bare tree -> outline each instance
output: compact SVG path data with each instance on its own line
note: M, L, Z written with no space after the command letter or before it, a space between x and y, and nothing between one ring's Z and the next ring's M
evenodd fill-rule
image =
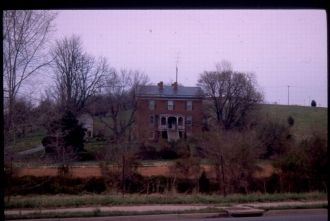
M248 194L249 188L250 180L255 169L255 164L261 150L257 148L258 144L255 132L253 131L240 132L233 130L222 130L219 132L209 132L202 134L199 140L205 154L213 165L215 170L217 181L219 188L225 197L229 193L240 191Z
M233 72L230 65L227 61L222 64L217 64L217 71L206 71L200 75L200 79L198 80L198 84L204 91L206 95L212 102L212 109L216 116L216 122L221 128L228 129L235 127L244 125L248 112L258 103L262 102L263 98L262 93L257 90L257 85L253 75L239 72Z
M82 43L79 37L73 36L70 38L65 38L56 42L56 44L52 52L54 59L53 69L55 74L55 80L56 84L55 93L62 109L71 111L75 113L79 112L84 108L88 98L97 93L100 89L104 80L104 76L109 70L106 59L102 58L98 60L84 52L82 47Z
M11 130L15 129L14 124L13 115L15 110L14 105L18 93L25 80L45 67L52 61L45 55L45 47L52 29L52 23L57 14L49 11L13 10L3 12L3 63L4 85L4 95L8 105L5 111L7 116L6 124Z
M215 170L216 175L216 179L218 184L219 191L222 191L224 197L227 195L225 173L226 175L224 164L224 155L227 151L226 150L227 146L221 146L222 142L221 140L220 133L212 132L207 132L209 133L205 133L200 137L200 143L203 148L204 154L206 155L213 165ZM208 138L212 137L212 139Z
M104 114L99 115L99 120L111 131L112 135L110 139L108 139L109 147L102 151L102 158L106 160L111 159L121 168L121 174L120 176L122 193L124 194L127 189L127 183L132 177L136 168L137 163L135 158L134 149L134 142L132 138L132 133L133 125L135 121L134 117L137 107L137 101L136 97L141 85L148 83L148 78L147 76L136 71L121 70L120 72L113 70L107 77L106 84L104 90L104 94L97 99L97 103L102 104L97 106L101 109L97 111ZM105 171L105 178L108 179L108 173Z
M103 98L103 107L107 112L106 117L101 117L100 115L100 119L112 132L114 141L118 142L126 136L123 136L129 132L135 122L134 117L137 107L137 101L136 96L140 88L140 86L145 84L148 82L148 78L146 75L142 74L137 71L133 71L121 70L120 72L114 71L108 77L105 88L105 95Z

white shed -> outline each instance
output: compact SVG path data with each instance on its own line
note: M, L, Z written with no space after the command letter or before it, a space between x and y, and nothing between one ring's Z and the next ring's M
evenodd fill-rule
M83 125L82 126L85 130L86 128L86 137L91 137L89 138L93 137L93 118L90 114L86 113L79 115L77 119L78 119L79 123Z

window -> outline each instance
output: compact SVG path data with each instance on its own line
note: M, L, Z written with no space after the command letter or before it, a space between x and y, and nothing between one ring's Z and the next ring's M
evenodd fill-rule
M152 114L149 118L149 120L150 124L154 124L154 116Z
M174 110L174 101L169 100L167 103L167 109L170 110Z
M191 111L192 109L192 101L187 101L186 104L186 110Z
M179 117L178 121L178 125L181 126L183 125L183 118L181 117Z
M153 100L149 100L149 110L154 110L155 108L155 101Z
M166 118L165 117L161 117L161 125L166 125Z
M192 125L192 116L187 116L186 118L186 122L184 122L188 125Z

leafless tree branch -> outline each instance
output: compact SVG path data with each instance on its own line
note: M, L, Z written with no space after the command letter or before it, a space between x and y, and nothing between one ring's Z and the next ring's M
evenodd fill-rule
M69 110L76 113L82 110L85 106L86 102L91 96L96 94L101 88L103 84L105 75L110 71L106 59L102 58L96 61L95 58L87 54L83 50L80 38L76 36L72 36L71 38L65 38L56 42L56 44L52 51L54 62L53 68L55 75L56 88L55 91L57 98L63 109Z

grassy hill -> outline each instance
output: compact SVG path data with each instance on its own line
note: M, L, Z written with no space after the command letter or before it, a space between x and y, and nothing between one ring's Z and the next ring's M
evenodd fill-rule
M314 107L296 106L280 105L266 104L262 104L261 107L260 114L268 118L287 124L287 118L290 116L294 118L294 125L292 129L295 136L299 139L309 136L312 132L323 133L327 133L328 121L327 116L328 109L320 107L312 108Z
M323 133L327 133L327 108L316 107L316 108L300 106L274 105L272 104L264 104L260 106L260 110L259 115L265 118L270 118L277 121L287 124L287 117L292 116L295 121L294 125L292 129L295 136L300 140L314 132ZM17 139L16 144L14 147L15 151L21 151L29 149L37 146L41 144L41 140L46 134L44 130L40 128L40 131L34 132L29 134L28 133L26 137ZM96 132L100 130L104 132L104 135L108 136L112 134L100 121L100 120L95 117L94 120L94 131ZM103 145L103 142L93 141L86 144L87 149L96 150Z

